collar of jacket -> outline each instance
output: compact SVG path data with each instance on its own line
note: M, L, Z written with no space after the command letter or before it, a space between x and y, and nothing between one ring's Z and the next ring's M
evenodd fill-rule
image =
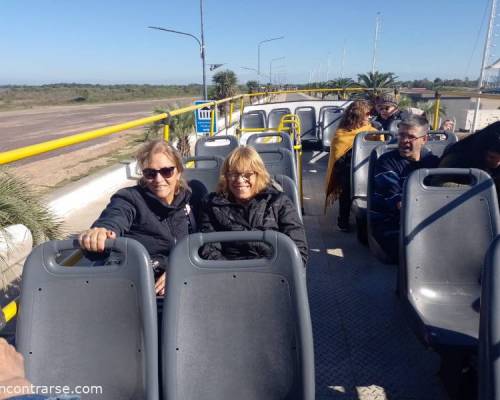
M242 206L242 205L230 199L228 195L223 195L218 193L213 196L211 200L212 204L219 206ZM250 201L254 200L258 201L262 199L270 198L270 197L280 193L276 188L272 187L272 183L260 192Z
M139 189L142 194L147 200L152 202L158 206L171 210L175 210L184 208L189 201L191 196L191 190L188 188L185 189L181 188L176 196L175 194L172 204L168 204L162 200L157 197L151 192L146 188L142 186L139 186Z

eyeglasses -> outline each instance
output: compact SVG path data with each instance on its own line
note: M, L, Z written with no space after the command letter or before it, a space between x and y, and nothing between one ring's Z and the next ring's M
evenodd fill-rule
M248 181L257 173L253 172L240 173L236 172L228 172L226 175L229 180L233 181L237 181L240 177L244 179L246 181Z
M412 142L416 140L427 136L427 134L421 135L422 136L411 137L407 135L403 134L399 134L399 140L402 141Z
M144 178L151 180L156 178L157 174L160 173L163 178L167 179L172 177L176 168L177 167L173 166L171 167L165 167L158 169L146 168L142 170L142 175L143 173Z

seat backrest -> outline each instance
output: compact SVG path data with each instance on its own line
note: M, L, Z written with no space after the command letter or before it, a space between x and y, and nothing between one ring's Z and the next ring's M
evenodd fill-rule
M448 146L458 141L457 137L454 133L450 132L442 131L430 131L428 141L425 146L430 149L435 156L441 157Z
M195 156L218 156L224 158L232 151L238 147L238 140L236 136L228 135L218 135L213 137L208 136L199 138L196 143L195 148Z
M295 114L299 117L300 121L300 129L302 139L308 140L313 139L314 141L317 137L316 129L317 131L316 113L314 107L299 107L295 109Z
M184 169L183 176L192 190L192 195L191 199L193 204L198 204L205 195L216 190L220 175L221 168L224 161L223 158L216 156L196 156L183 159Z
M268 115L268 128L278 128L281 120L281 117L285 115L290 114L291 112L289 108L277 108L272 110L271 110Z
M291 200L295 206L299 215L301 221L303 220L302 213L300 198L297 186L293 180L289 177L284 175L275 175L273 178L281 187L283 191Z
M391 121L391 123L389 125L388 131L396 135L397 135L399 128L399 123L402 121L399 119L398 119Z
M387 132L363 132L356 135L353 145L351 167L351 198L353 199L360 198L367 199L369 163L372 150L393 140L393 136ZM384 134L384 141L374 140L373 139L382 137Z
M292 141L289 134L284 132L280 132L270 131L271 132L256 133L249 136L247 140L246 145L252 146L258 151L272 150L281 149L285 149L293 151L293 146Z
M325 149L330 147L331 142L340 123L342 119L344 110L339 107L330 106L328 107L323 107L320 111L320 124L319 128L320 132L320 136L322 139L322 144Z
M312 332L305 276L300 255L294 243L286 235L272 231L247 231L243 232L219 232L190 235L177 244L170 256L171 264L167 286L163 319L163 380L164 399L207 400L234 399L314 399L314 361ZM208 242L264 241L274 249L272 259L237 260L202 260L199 255L199 249Z
M251 129L261 129L266 127L266 114L264 110L255 110L249 111L244 113L242 117L241 126L242 128Z
M441 302L463 301L455 290L476 290L479 298L480 278L485 254L491 241L499 234L499 213L495 187L491 177L483 171L475 169L420 169L412 173L408 178L404 188L401 226L402 238L400 252L402 256L401 287L409 299L412 294L424 293L428 289L436 292L435 296ZM454 179L466 180L468 184L458 184L434 183L441 177L446 177L446 183ZM422 313L431 312L429 309L417 310ZM455 289L456 285L462 288Z
M498 348L500 341L500 243L500 236L497 236L490 246L485 259L481 282L481 299L480 320L478 376L479 374L479 400L496 400L500 399L500 360L498 356Z
M34 385L69 387L73 390L77 385L101 386L104 398L113 400L138 398L157 400L159 395L158 374L158 346L156 306L153 274L148 253L142 245L131 239L119 238L114 241L108 241L105 246L120 256L120 263L109 260L109 265L91 268L87 266L64 267L58 264L58 257L61 252L80 248L77 240L53 241L47 242L34 249L25 263L22 280L23 284L20 302L20 312L17 323L16 341L18 350L24 355L27 376ZM82 399L96 398L95 394L86 396L82 394Z
M298 181L297 174L295 166L294 156L292 152L288 150L284 149L278 149L272 150L259 151L259 155L260 155L270 175L285 175L289 177L298 185Z

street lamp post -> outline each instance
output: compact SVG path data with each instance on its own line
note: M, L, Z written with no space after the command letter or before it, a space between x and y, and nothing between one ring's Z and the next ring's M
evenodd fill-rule
M270 83L272 86L272 65L274 61L276 61L281 60L287 58L283 56L284 57L281 57L275 58L270 61L269 68L269 73Z
M200 54L202 61L203 88L203 95L205 100L208 100L206 74L205 44L204 37L203 9L203 0L200 0L200 7L201 29L201 40L196 36L192 34L176 30L159 27L150 26L147 28L159 30L167 32L174 33L191 37L196 40L199 46L200 50Z
M253 72L257 73L259 78L263 75L259 74L258 70L254 68L242 66L241 68L247 70L253 71Z
M272 38L261 41L258 44L258 59L257 72L260 77L260 49L262 44L268 42L277 40L284 39L284 36L279 36L281 37Z

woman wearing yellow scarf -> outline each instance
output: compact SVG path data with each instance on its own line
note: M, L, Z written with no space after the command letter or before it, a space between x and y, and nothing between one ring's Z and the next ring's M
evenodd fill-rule
M349 219L351 203L350 194L350 180L352 149L355 136L360 132L373 131L377 130L371 126L369 119L372 107L368 101L363 100L359 100L351 103L347 108L331 143L329 160L326 177L326 187L325 210L328 205L332 205L335 200L339 199L339 212L337 224L339 229L345 232L349 232Z

